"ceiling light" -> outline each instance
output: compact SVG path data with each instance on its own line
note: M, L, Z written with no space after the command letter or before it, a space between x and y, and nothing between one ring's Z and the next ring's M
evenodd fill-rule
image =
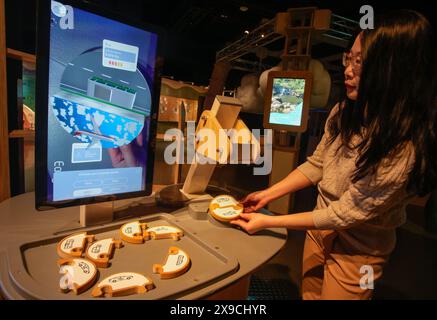
M240 11L244 12L248 11L249 8L246 6L240 6Z
M244 31L245 34L249 34L249 31L247 30Z

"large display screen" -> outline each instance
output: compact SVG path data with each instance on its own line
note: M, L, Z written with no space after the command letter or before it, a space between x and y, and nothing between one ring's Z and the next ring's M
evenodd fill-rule
M46 202L61 202L67 200L140 192L145 190L148 161L153 155L149 154L150 127L154 89L155 62L157 47L157 35L153 33L56 1L51 1L51 13L49 32L47 109L47 144L46 153L47 177Z

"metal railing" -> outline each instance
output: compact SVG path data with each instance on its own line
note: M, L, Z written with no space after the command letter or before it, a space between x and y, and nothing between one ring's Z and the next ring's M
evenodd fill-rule
M231 62L249 53L255 52L256 48L260 46L265 46L284 37L284 35L275 32L276 17L264 23L238 40L230 44L216 53L216 62L220 62L224 61ZM331 18L330 29L320 36L321 41L342 47L346 47L354 31L358 26L358 22L335 14L331 14Z

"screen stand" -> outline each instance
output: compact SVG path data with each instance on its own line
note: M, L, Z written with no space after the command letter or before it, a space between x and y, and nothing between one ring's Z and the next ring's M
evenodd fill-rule
M104 202L95 204L88 205L84 205L80 206L80 226L85 227L100 224L112 222L114 213L114 204L113 200L108 202Z
M288 147L290 143L290 136L288 132L284 130L280 130L278 133L278 146L284 147Z

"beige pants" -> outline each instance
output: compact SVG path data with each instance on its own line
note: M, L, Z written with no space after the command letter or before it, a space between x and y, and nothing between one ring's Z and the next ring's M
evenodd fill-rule
M374 285L381 277L384 263L387 261L388 257L380 257L361 254L340 240L336 231L328 230L313 230L307 231L303 256L302 299L307 300L319 299L336 300L363 299L371 299Z

